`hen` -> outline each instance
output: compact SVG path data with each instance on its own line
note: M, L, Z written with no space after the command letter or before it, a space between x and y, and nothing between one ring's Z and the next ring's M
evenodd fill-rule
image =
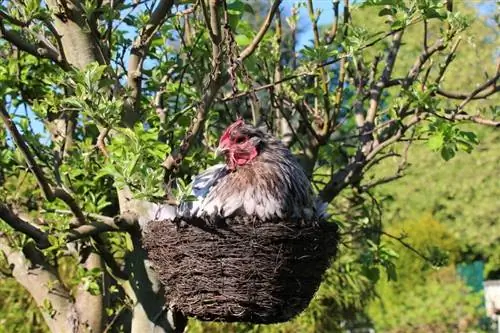
M194 178L192 186L192 194L196 197L196 201L185 201L179 206L176 215L184 217L213 217L254 216L263 221L287 218L307 221L320 219L324 217L326 204L322 204L315 198L309 181L301 166L286 146L279 140L260 129L245 123L240 119L228 127L221 136L216 153L225 157L225 163L213 166Z

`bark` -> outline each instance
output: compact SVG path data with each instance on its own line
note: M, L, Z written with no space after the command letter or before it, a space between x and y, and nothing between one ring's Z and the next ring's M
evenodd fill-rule
M179 332L183 332L188 320L181 315L173 312L169 310L164 298L164 292L157 278L152 270L146 254L141 245L141 237L140 230L136 230L135 232L131 232L134 249L126 258L126 268L131 274L129 280L125 286L125 292L132 300L134 305L132 311L132 322L131 333L153 332L156 333ZM137 215L141 230L150 220L157 219L172 218L175 214L175 208L168 205L159 205L139 200L134 199L129 189L124 189L119 192L119 199L122 215Z
M68 292L60 283L56 272L43 262L42 256L38 255L37 251L32 244L25 246L24 251L12 248L8 245L8 241L4 238L0 236L0 251L4 253L8 263L11 267L13 276L32 296L34 300L41 310L43 316L51 332L56 333L68 333L80 331L79 316L72 300Z
M105 311L104 304L104 297L101 295L92 295L91 293L84 289L82 285L79 285L75 294L75 305L80 321L85 328L92 332L101 332L104 328L104 315ZM100 256L94 252L91 252L88 256L83 264L84 268L91 269L97 267L104 270L104 265Z

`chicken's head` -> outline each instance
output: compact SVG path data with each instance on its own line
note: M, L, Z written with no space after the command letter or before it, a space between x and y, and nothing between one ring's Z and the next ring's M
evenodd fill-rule
M245 165L249 163L258 156L263 139L265 135L262 131L244 123L243 119L238 119L235 123L231 124L224 132L221 137L219 143L216 153L218 155L224 155L229 169L234 170L239 166Z

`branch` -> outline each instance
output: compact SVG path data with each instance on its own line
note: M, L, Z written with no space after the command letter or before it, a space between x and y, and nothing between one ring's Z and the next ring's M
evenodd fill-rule
M130 87L132 91L131 95L132 101L129 105L128 115L125 116L125 122L129 125L133 125L137 116L135 110L138 106L140 100L141 90L141 80L143 63L154 35L158 30L170 11L174 3L174 0L160 0L159 4L153 12L152 12L148 22L133 43L130 54L128 66L127 83L128 87Z
M31 295L40 309L43 316L51 332L76 332L84 328L80 326L79 317L71 297L60 281L54 269L46 264L41 253L36 250L33 244L26 245L22 250L12 248L6 238L0 235L0 251L4 253L10 267L12 267L12 273L17 282L21 284Z
M403 88L409 87L416 79L420 72L422 67L429 58L436 52L444 50L446 46L443 39L439 39L429 48L426 47L419 56L408 73L403 84Z
M326 36L325 37L325 42L326 44L330 44L334 41L337 34L338 27L338 23L339 9L340 0L333 0L332 3L334 15L334 23L333 23L331 31L327 32Z
M4 220L7 224L17 231L18 231L28 236L34 240L39 248L43 249L49 247L50 245L47 234L33 225L27 222L20 218L4 203L0 203L0 219Z
M398 237L390 234L384 231L379 231L381 234L386 236L397 241L406 248L424 260L434 265L434 261L432 260L428 257L423 254L412 246L404 241L404 237Z
M43 42L39 42L38 45L34 45L29 42L22 37L18 32L11 30L7 30L3 24L1 16L0 18L0 37L6 40L15 46L19 49L32 55L38 58L43 58L48 59L53 61L63 69L68 69L68 64L64 61L62 56L54 49L46 46Z
M438 117L448 120L453 121L457 120L462 121L470 121L478 124L496 127L500 127L500 121L490 120L492 119L486 119L479 116L466 114L463 114L459 113L461 114L449 115L438 115Z
M220 102L224 102L243 97L257 92L262 90L275 88L276 86L294 79L310 76L314 76L317 74L309 73L301 73L303 74L298 74L289 76L271 83L260 86L247 91L242 92L234 95L230 95L217 100Z
M209 4L210 14L210 20L206 22L208 28L211 32L212 44L212 68L208 82L201 101L198 106L196 115L192 120L180 145L178 150L166 158L162 165L166 169L165 176L165 181L168 187L171 182L172 173L176 171L178 167L188 152L192 144L202 129L205 121L207 113L219 90L226 81L226 77L222 75L222 65L224 53L221 48L221 33L219 9L220 5L218 0L210 0ZM202 8L205 8L202 3Z
M415 129L413 129L412 135L406 143L405 146L402 158L400 162L394 175L381 178L381 179L376 180L371 183L363 185L359 188L361 192L365 192L372 188L382 184L388 183L398 179L404 176L403 172L408 165L407 160L408 162L408 154L409 148L413 142L415 134ZM400 154L393 153L389 153L377 159L377 161L373 160L369 161L365 168L365 172L371 167L385 158L389 156L397 156Z
M440 67L440 69L435 81L436 84L439 85L446 71L451 63L455 57L455 54L461 41L461 38L459 37L452 47L449 53L446 57L444 62Z
M331 108L330 109L329 86L329 78L324 66L320 66L316 69L318 69L320 76L320 85L322 90L323 98L323 122L322 127L320 133L318 133L322 140L329 136L331 125L331 120L335 116L330 114ZM314 43L316 48L320 47L320 41L319 32L317 24L318 18L315 13L313 5L312 0L308 0L307 4L309 15L313 29ZM318 85L318 78L315 78L315 84ZM315 104L317 104L317 97L315 97Z
M6 20L10 22L10 23L20 27L25 27L29 25L31 23L29 22L25 22L18 19L10 15L4 11L2 10L0 10L0 22L5 19Z
M361 180L365 166L380 152L385 148L401 139L405 132L407 130L415 125L425 117L425 113L417 115L417 113L414 118L406 124L401 127L393 136L373 147L371 146L365 151L366 145L360 146L354 157L353 161L333 175L328 183L319 194L323 201L329 202L345 188L349 185L357 183Z
M238 61L241 62L251 55L255 50L263 38L271 24L272 20L282 1L283 0L274 0L274 1L265 19L263 24L259 30L257 34L251 43L241 52L239 58L238 56Z
M52 189L44 175L42 170L37 163L30 150L16 126L10 117L3 103L0 103L0 116L6 127L16 145L20 150L27 163L28 167L33 174L46 199L51 202L58 198L64 202L71 210L80 224L85 224L85 218L75 199L65 190L61 188Z
M366 156L366 161L370 161L381 151L390 145L402 138L406 131L411 128L423 119L427 115L424 113L420 114L415 114L412 120L406 124L401 126L397 132L391 137L380 143L371 149L371 150Z
M107 222L97 221L86 224L78 227L74 229L70 229L68 232L69 234L66 240L69 242L84 238L98 235L104 232L115 231L120 231L121 229L115 224L113 219L113 222Z
M369 108L366 115L362 130L363 135L362 140L364 147L362 148L365 154L370 149L369 145L373 137L371 134L365 134L372 129L379 105L379 99L384 88L390 80L391 75L401 43L404 30L400 30L394 34L392 43L388 51L386 59L386 65L380 79L370 90L370 101Z
M113 218L96 214L87 213L88 216L95 220L88 224L77 227L68 231L69 235L67 240L71 242L82 238L95 236L105 232L129 231L137 227L138 223L138 220L136 216L128 215L120 215ZM68 211L56 211L62 213L71 213Z
M481 94L479 92L477 95L470 97L470 94L461 93L449 92L438 88L436 92L437 94L451 99L464 100L469 98L472 100L476 100L485 99L490 96L500 91L500 86L492 85L489 88L484 90Z
M14 123L10 117L3 103L0 106L0 115L8 131L12 137L14 142L20 150L27 163L28 167L34 175L41 189L45 196L49 201L53 201L53 194L51 189L45 178L41 169L36 162L28 147L19 131Z
M499 87L496 87L496 83L500 77L500 62L497 68L496 73L494 77L489 80L488 80L481 85L477 87L474 91L472 91L466 99L459 105L458 110L461 111L465 106L468 103L476 96L490 86L494 86L496 91Z

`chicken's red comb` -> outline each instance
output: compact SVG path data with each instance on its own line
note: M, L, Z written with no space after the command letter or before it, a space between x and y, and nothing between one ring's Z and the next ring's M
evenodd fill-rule
M233 130L238 127L245 124L245 123L243 119L244 118L238 117L238 119L232 124L227 127L220 139L220 142L222 142L226 140L230 135Z

